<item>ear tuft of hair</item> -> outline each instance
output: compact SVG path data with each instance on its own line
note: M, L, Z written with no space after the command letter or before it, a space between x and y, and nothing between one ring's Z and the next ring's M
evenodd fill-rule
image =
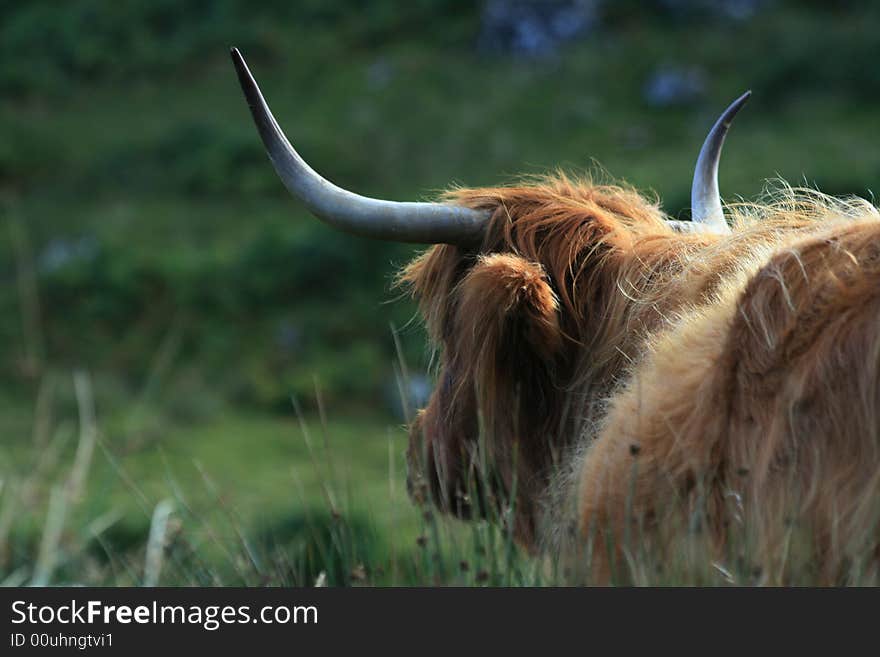
M473 327L473 334L484 349L498 347L512 338L510 331L520 332L514 339L524 340L544 358L551 358L558 350L562 341L558 318L559 302L541 265L513 254L494 254L481 257L460 284L459 317Z

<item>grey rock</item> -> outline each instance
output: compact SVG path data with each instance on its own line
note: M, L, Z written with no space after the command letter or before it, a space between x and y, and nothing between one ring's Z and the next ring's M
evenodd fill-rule
M661 67L651 74L643 88L643 95L646 102L653 107L664 107L694 103L704 96L707 85L705 72L700 67Z
M433 386L429 377L423 374L411 373L404 388L405 402L401 398L401 392L397 380L389 381L385 387L385 395L389 408L396 418L402 421L407 419L407 411L411 416L416 411L426 406L433 390Z
M38 256L37 261L37 269L42 273L52 273L70 264L77 262L90 261L97 257L99 249L98 240L92 235L87 235L71 240L58 238L50 241Z
M600 0L488 0L485 4L481 19L480 46L485 50L531 57L538 57L552 54L563 44L589 32L598 25Z

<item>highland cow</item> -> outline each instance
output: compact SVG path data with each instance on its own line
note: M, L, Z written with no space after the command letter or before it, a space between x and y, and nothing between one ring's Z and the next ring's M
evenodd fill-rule
M239 53L232 55L252 113L275 168L290 191L326 223L361 236L434 245L403 270L399 281L413 292L440 358L436 390L410 429L410 495L460 517L488 516L507 518L517 539L530 550L551 552L595 582L639 580L633 553L649 554L659 569L689 553L688 568L700 563L727 575L736 567L771 582L789 582L795 567L807 567L822 582L845 582L854 569L877 576L880 546L880 216L871 203L782 188L770 202L722 208L717 186L718 161L727 128L749 94L737 99L712 128L698 159L692 190L692 222L672 222L655 203L629 188L556 175L515 186L450 191L441 203L399 203L365 198L337 188L310 169L285 139Z

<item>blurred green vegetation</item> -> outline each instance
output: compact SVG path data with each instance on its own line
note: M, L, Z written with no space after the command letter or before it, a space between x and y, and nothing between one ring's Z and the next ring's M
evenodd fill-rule
M672 16L663 2L604 2L599 27L550 56L534 59L478 48L481 5L462 0L245 2L241 0L0 2L0 211L0 393L6 481L20 480L32 465L30 435L41 420L38 392L47 380L80 368L90 372L107 451L99 453L80 524L117 510L139 537L150 525L113 468L111 457L125 463L153 506L168 491L170 475L180 479L188 496L203 479L191 470L198 460L234 495L254 532L326 500L292 434L291 394L301 401L311 422L322 397L332 430L350 461L364 518L386 507L389 439L398 462L405 442L394 408L396 348L391 326L401 327L402 354L413 372L426 370L429 356L411 304L390 287L394 272L416 252L412 247L367 241L332 232L286 195L261 148L228 58L229 45L241 48L280 122L304 157L334 182L364 194L403 200L428 198L452 184L491 185L559 166L582 172L598 167L660 198L669 214L685 218L693 161L709 124L730 100L749 87L755 95L731 133L722 168L722 190L728 198L756 196L775 175L835 194L868 195L880 176L877 105L880 100L880 9L874 2L767 2L748 20L733 20L704 13ZM687 102L656 108L645 98L645 84L659 68L696 68L706 76L704 92ZM36 512L17 525L24 555L37 539L43 518ZM291 499L291 467L305 480L302 500ZM417 533L418 514L409 508L404 533L408 540ZM76 407L63 393L52 402L67 413Z
M315 166L340 184L367 194L403 199L423 198L453 183L488 184L559 166L585 171L597 162L611 174L658 194L672 215L686 210L691 163L705 131L717 111L745 88L755 89L754 99L737 124L724 160L723 191L753 197L770 176L815 184L827 192L867 194L880 172L880 149L873 148L880 73L871 63L880 50L875 3L813 4L804 9L775 2L747 21L669 17L633 3L611 4L599 29L554 57L537 60L481 52L475 45L480 7L461 1L262 3L259 9L237 0L105 3L96 1L1 3L0 59L0 188L10 229L0 237L0 272L8 283L0 296L0 367L5 379L19 383L45 368L79 366L114 377L116 386L140 386L161 346L173 335L173 369L226 398L266 408L284 408L290 392L309 395L317 373L328 399L344 404L381 402L395 351L388 324L405 325L413 312L408 302L387 304L391 276L413 249L336 235L310 218L277 181L257 139L228 60L227 45L241 47L291 138ZM642 96L646 79L660 66L699 66L708 79L704 98L679 106L652 108ZM22 335L21 265L34 268L38 335ZM409 330L404 337L407 356L424 364L421 334Z

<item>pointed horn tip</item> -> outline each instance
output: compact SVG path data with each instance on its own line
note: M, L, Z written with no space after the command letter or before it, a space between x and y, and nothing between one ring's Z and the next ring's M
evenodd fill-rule
M736 99L731 104L724 114L731 118L750 100L752 94L752 90L747 90Z
M251 76L249 69L245 60L241 53L237 47L232 47L230 50L230 54L232 61L240 80L243 80Z
M236 69L240 71L248 68L243 57L241 53L237 47L231 47L230 50L230 55L234 65Z
M232 47L230 50L230 54L239 82L247 100L251 107L261 96L257 84L238 48Z

